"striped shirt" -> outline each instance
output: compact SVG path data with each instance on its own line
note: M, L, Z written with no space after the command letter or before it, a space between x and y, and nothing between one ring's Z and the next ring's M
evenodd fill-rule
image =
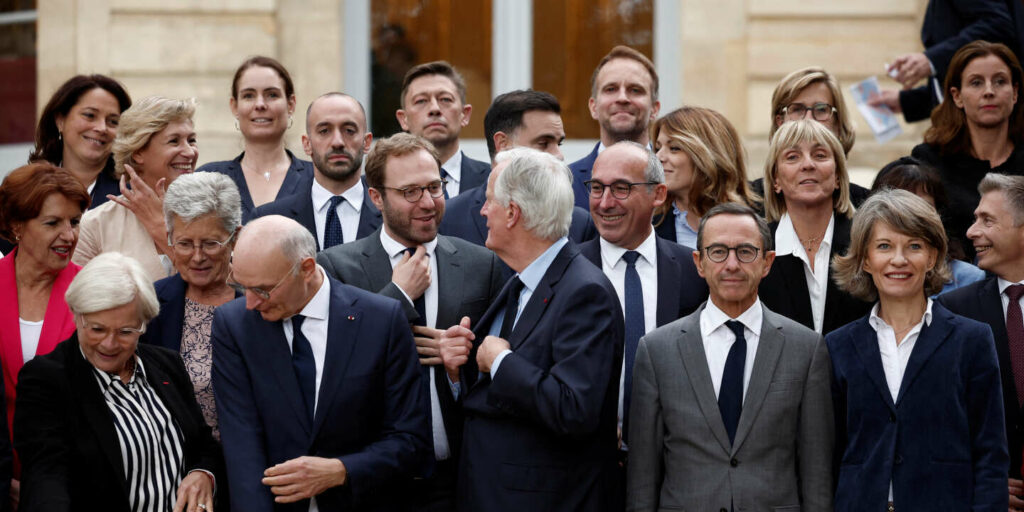
M119 443L132 512L164 512L173 509L178 487L183 477L184 438L182 433L164 404L147 381L144 366L140 358L135 356L136 369L128 383L123 383L119 377L102 371L94 367L94 374L112 418Z

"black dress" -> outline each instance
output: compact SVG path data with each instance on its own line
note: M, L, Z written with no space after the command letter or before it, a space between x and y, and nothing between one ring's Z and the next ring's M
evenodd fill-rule
M240 193L243 225L252 219L256 208L248 188L241 165L241 160L244 155L244 151L233 160L210 162L198 168L196 172L218 172L231 178L236 184ZM291 161L290 167L274 200L295 194L306 187L312 186L313 174L313 162L297 158L291 151L285 150Z

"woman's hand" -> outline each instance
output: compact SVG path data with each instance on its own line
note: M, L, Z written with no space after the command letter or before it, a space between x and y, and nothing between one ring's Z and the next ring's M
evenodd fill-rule
M177 496L173 512L213 512L213 481L211 476L204 471L193 470L183 479L178 489Z
M159 251L171 257L167 239L167 234L162 207L163 203L165 178L161 178L156 184L155 190L142 180L129 164L125 164L125 173L120 179L120 186L121 196L107 195L109 199L131 210L150 235ZM132 184L130 190L126 185L126 175Z

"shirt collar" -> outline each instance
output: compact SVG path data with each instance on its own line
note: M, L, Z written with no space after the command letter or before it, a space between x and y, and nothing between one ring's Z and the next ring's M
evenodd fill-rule
M317 264L317 270L321 275L323 280L321 285L313 296L299 313L305 317L321 320L327 320L329 315L330 297L330 285L329 280L323 268Z
M604 263L613 269L628 250L599 237L601 253L601 257ZM654 265L656 261L656 243L654 230L652 229L647 238L635 249L649 264Z
M523 283L531 292L536 289L547 270L559 252L568 242L567 237L562 237L555 242L537 258L526 267L518 276Z
M791 255L806 255L806 251L798 236L795 231L791 217L785 212L780 219L775 235L775 250L776 256ZM833 212L821 242L821 246L830 249L833 236L835 216Z
M115 380L120 381L119 375L111 374L101 370L92 365L92 364L85 355L79 343L79 349L83 358L92 368L94 373L102 383L103 391L106 392ZM138 379L145 380L146 374L141 358L136 354L132 355L135 360L135 368L127 385L130 386L136 383Z
M380 241L386 253L392 259L400 256L406 247L392 238L387 232L386 228L382 227L380 231ZM437 244L437 237L428 242L422 244L425 248L428 255L432 257Z
M1006 280L1001 277L997 277L997 282L1000 294L1004 294L1007 288L1012 285L1017 284L1024 284L1024 281L1016 283Z
M707 321L710 328L708 332L712 332L720 327L730 320L736 320L743 324L746 329L759 335L762 326L763 318L762 305L758 297L750 307L734 319L731 318L716 306L713 301L709 299L706 303L704 317Z
M319 212L323 211L327 206L333 194L321 185L314 179L312 185L311 194L313 203L314 211ZM363 200L363 185L362 180L358 180L355 184L341 194L347 203L357 212L361 211Z
M463 155L459 147L454 154L445 162L441 166L447 173L450 179L451 180L457 183L461 181L461 166L463 158Z
M876 332L883 326L890 327L878 314L880 310L880 302L876 302L872 308L869 317L869 324ZM932 308L933 302L931 298L927 298L927 302L926 309L922 317L922 320L925 326L930 325L932 317Z

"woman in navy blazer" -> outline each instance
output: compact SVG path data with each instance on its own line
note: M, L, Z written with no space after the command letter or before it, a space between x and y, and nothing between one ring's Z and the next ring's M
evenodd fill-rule
M884 190L869 198L854 217L849 253L834 262L836 282L846 291L865 300L878 300L870 314L825 336L832 360L838 470L835 511L890 510L908 511L957 510L1008 510L1007 476L1009 462L1003 416L1000 376L992 334L989 326L954 314L928 298L941 288L950 275L946 260L947 241L938 213L922 199L904 190Z

